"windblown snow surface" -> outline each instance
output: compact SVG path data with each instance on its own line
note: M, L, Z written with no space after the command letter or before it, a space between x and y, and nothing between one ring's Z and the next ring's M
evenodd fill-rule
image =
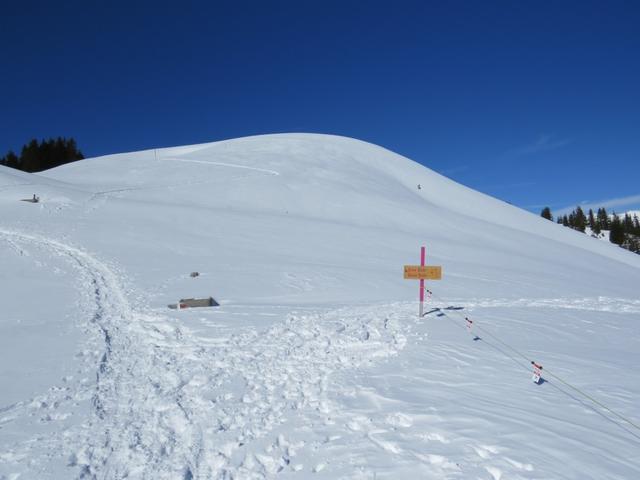
M379 147L348 138L291 133L93 158L32 176L0 167L0 479L260 479L264 478L373 479L640 479L640 256L553 223L458 184L410 160ZM420 245L427 247L427 264L443 266L443 280L429 282L428 314L418 319L418 281L403 280L402 265L419 263ZM166 307L181 298L211 296L222 304L217 308L171 310ZM543 383L532 383L530 359L543 364ZM41 203L22 202L36 193ZM469 333L464 316L475 321Z

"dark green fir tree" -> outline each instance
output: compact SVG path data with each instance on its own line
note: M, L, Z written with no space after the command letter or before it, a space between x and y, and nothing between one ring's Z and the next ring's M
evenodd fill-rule
M597 222L600 229L601 230L609 230L609 224L610 222L605 208L603 207L598 209L597 218Z
M574 223L573 228L584 233L586 229L587 222L587 218L584 213L580 206L578 206L574 212Z
M626 212L623 221L624 232L627 234L633 234L634 229L634 225L633 220L630 214Z
M591 208L589 209L588 218L589 226L592 232L596 234L600 234L601 232L598 223L597 223L592 209Z
M548 220L553 221L553 217L551 211L549 207L544 207L542 210L540 216Z
M610 242L618 245L622 245L625 241L625 237L624 228L623 224L618 216L614 213L609 227L610 229L609 236Z
M28 172L37 172L48 169L84 158L83 154L78 149L75 140L59 137L55 139L43 140L39 143L35 138L21 148L20 157L10 151L6 156L0 159L0 163L7 166Z

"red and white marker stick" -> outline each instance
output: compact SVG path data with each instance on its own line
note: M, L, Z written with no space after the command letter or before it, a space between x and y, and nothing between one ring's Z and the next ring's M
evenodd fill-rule
M531 360L531 364L533 365L533 375L532 379L535 383L539 383L541 379L542 369L543 369L542 365L539 364Z

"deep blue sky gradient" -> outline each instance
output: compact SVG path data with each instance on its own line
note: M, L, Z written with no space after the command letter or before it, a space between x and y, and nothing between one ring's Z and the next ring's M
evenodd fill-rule
M16 149L33 137L74 136L87 156L219 140L256 134L282 132L314 132L340 134L373 142L405 155L468 186L536 212L546 204L557 210L581 202L601 203L621 197L628 198L610 207L618 211L640 207L640 1L521 2L331 1L310 2L246 1L224 2L3 2L0 35L0 101L0 153Z

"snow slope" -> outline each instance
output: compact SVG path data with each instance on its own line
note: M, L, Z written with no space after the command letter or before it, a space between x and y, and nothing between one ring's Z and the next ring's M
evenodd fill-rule
M395 478L403 474L416 478L637 478L640 474L640 429L640 422L638 361L640 357L640 256L553 223L465 187L388 150L349 138L289 133L106 156L31 175L0 167L0 245L3 314L0 324L0 418L0 478ZM419 245L427 245L427 264L443 265L444 279L427 284L434 294L428 306L442 308L417 319L417 282L402 279L402 265L419 262ZM173 311L165 307L180 298L211 295L221 302L220 308ZM540 361L549 372L541 386L531 383L528 359ZM42 199L39 205L18 201L35 193ZM476 322L471 336L465 329L465 315ZM612 413L572 388L589 394Z

